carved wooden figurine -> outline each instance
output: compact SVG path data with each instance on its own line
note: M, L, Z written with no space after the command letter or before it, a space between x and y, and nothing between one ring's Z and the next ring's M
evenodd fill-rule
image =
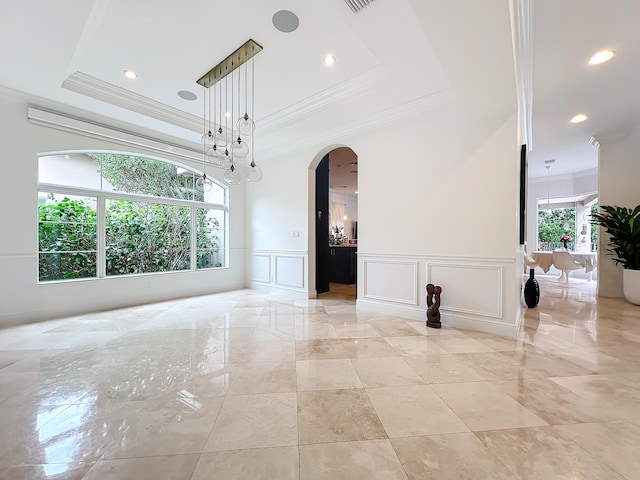
M427 284L426 288L427 294L426 298L427 302L427 311L426 313L427 319L426 326L433 328L441 328L441 318L439 310L440 304L440 297L442 290L440 286L435 286L432 284Z

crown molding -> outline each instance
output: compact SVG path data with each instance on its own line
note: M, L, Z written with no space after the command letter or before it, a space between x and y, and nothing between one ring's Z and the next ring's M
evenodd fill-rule
M549 177L551 181L574 180L578 178L583 178L598 175L598 168L593 168L585 170L571 173L555 175L550 175ZM529 180L532 183L547 183L547 175L543 176L535 177L530 177Z
M117 86L81 72L77 71L63 81L62 85L64 89L168 123L191 131L201 133L203 119L196 116ZM374 67L366 72L325 91L319 93L257 121L257 126L263 134L282 127L329 105L348 99L352 100L367 95L378 85L390 76L383 67Z
M88 75L77 71L64 80L62 84L63 88L95 99L116 106L198 133L201 132L203 122L202 118L164 104Z
M3 101L5 103L22 103L27 102L33 97L23 92L6 87L0 85L0 101Z
M614 144L628 137L631 132L631 129L627 129L619 133L599 135L594 135L589 139L589 143L599 148L601 145Z
M200 145L187 145L179 143L175 139L165 138L159 138L101 122L80 117L66 113L47 109L39 106L29 105L27 109L27 118L30 123L67 132L116 144L143 149L153 153L176 158L182 160L201 162L202 157Z
M267 159L287 153L305 148L337 141L346 137L383 126L420 113L437 109L450 103L454 99L453 89L447 89L412 100L377 113L365 119L361 119L319 134L305 137L297 140L284 143L260 152L261 159Z
M256 121L256 125L263 133L280 128L329 105L347 100L351 101L370 94L375 87L389 78L389 74L384 68L377 66L334 87L330 88L261 119Z

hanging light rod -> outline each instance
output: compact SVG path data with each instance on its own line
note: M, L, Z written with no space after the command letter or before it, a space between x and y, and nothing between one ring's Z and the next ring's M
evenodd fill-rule
M258 53L263 50L263 47L250 38L248 41L214 67L196 82L207 89L228 75L234 70L238 68L249 60Z

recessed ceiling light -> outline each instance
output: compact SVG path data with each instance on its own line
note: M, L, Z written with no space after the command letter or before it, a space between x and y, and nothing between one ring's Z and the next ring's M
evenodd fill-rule
M612 59L615 55L614 51L610 50L601 50L594 54L589 60L589 64L594 65L601 64L606 62Z
M124 76L130 79L135 79L137 78L137 74L132 70L127 69L123 71Z
M224 111L224 116L228 118L232 116L232 113L230 111L226 111L225 113Z
M197 96L192 92L183 90L177 92L177 95L184 100L193 101L197 99Z
M336 62L336 58L332 55L330 54L326 54L328 55L325 55L323 60L326 65L332 65Z
M578 114L571 118L570 122L573 123L580 123L586 121L588 117L584 114Z

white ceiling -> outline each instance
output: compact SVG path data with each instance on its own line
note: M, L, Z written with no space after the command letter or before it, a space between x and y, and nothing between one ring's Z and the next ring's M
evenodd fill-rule
M637 23L640 16L640 3L636 0L533 0L533 44L534 48L533 133L532 151L529 157L529 176L534 177L547 176L543 160L556 159L550 175L567 174L597 168L597 151L588 141L593 136L605 140L627 134L640 117L640 96L635 90L640 79L640 30ZM613 49L617 54L610 62L599 65L588 65L589 59L595 52L605 48ZM577 113L585 113L590 118L582 124L572 124L568 121Z
M293 1L287 0L159 0L152 3L136 0L59 0L55 2L5 0L0 21L0 94L14 89L37 97L35 104L64 111L80 109L87 115L95 115L170 135L186 143L199 141L203 114L202 91L196 80L251 37L265 48L256 57L256 147L260 161L277 158L281 153L308 146L323 147L344 135L397 122L454 101L463 103L479 131L505 119L516 107L508 0L379 0L355 15L342 0ZM640 71L640 34L634 23L640 15L640 2L632 0L533 0L534 72L533 145L529 169L531 176L545 176L543 161L555 157L554 175L596 168L595 154L587 142L592 135L618 135L634 124L640 112L640 98L633 90ZM293 33L278 32L271 23L272 14L284 8L297 13L301 23ZM585 65L589 56L600 47L613 47L618 54L612 62L596 68ZM577 112L586 112L591 118L582 125L570 125L567 120ZM179 90L193 91L200 98L191 103L176 96ZM329 68L321 61L325 53L336 55L337 63ZM121 73L129 67L139 73L136 81L127 80Z

